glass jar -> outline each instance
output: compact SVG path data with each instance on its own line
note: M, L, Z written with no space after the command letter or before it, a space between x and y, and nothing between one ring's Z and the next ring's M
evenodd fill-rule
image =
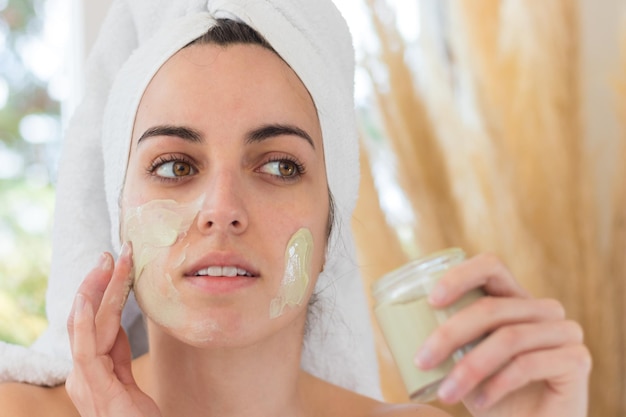
M436 398L439 385L452 369L454 365L474 344L466 345L437 367L424 371L419 369L414 363L414 356L432 332L453 314L485 295L480 289L470 291L452 305L442 309L433 309L428 302L428 295L445 272L465 259L465 253L459 248L450 248L410 262L378 279L372 286L372 293L375 300L374 312L382 332L391 352L412 401L427 402Z

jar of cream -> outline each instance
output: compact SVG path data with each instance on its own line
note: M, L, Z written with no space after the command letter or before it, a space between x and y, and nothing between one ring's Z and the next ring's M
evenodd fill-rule
M424 371L418 369L414 363L414 356L430 334L441 324L457 311L469 305L485 294L479 289L470 291L453 304L443 309L432 308L428 301L428 295L445 272L465 259L465 254L461 249L451 248L413 261L381 277L372 285L372 294L375 300L374 312L382 332L391 352L412 401L425 402L435 399L439 385L452 369L454 365L474 344L471 344L460 349L438 367Z

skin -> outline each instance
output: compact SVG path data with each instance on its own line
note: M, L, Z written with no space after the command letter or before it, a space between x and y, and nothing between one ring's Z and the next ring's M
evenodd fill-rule
M276 57L259 47L221 49L192 47L180 52L162 67L144 94L135 122L133 141L123 199L127 206L134 207L158 199L171 199L183 204L189 203L206 193L195 227L191 227L185 238L170 246L168 257L161 257L153 269L166 269L171 274L187 312L188 322L197 322L212 317L214 334L206 334L207 347L215 347L208 340L219 334L219 346L246 346L273 333L295 319L304 320L304 309L290 311L274 321L269 318L269 304L278 292L284 271L284 252L290 237L303 226L311 231L314 242L325 242L328 201L321 133L315 110L308 94L293 72L279 60L272 60L263 66L258 64L257 54L271 59ZM238 291L220 296L197 297L196 287L176 278L203 267L208 267L214 261L204 261L206 256L232 258L246 266L261 277ZM156 174L146 172L156 161L176 159L187 162L197 173L174 182L163 182ZM271 136L261 141L247 142L252 133L270 125L295 126L310 135L313 144L294 134ZM176 136L146 136L145 132L163 125L191 128L199 134L200 142L185 141ZM306 167L306 175L283 179L273 174L279 158L291 158ZM322 269L325 245L318 245L312 256L312 267L317 273ZM257 77L271 79L272 83L262 83L252 76L243 77L242 70L257 65ZM165 330L181 339L186 338L189 328ZM170 286L165 276L155 274L158 288ZM187 259L177 268L169 267L185 253ZM289 97L281 101L275 101L275 95ZM254 53L234 54L250 48ZM242 108L246 109L247 118L242 120ZM233 59L220 59L232 52Z
M116 263L110 254L103 254L97 267L88 273L80 288L68 324L75 367L64 387L48 389L16 384L0 385L0 404L12 415L81 416L340 416L447 416L444 412L424 405L387 405L331 385L299 370L307 303L288 308L278 317L270 320L267 308L278 292L284 272L284 251L290 237L301 227L310 229L315 243L311 259L311 285L303 300L307 300L323 265L328 199L320 129L313 103L295 74L275 55L261 47L237 45L228 47L195 46L178 53L161 69L144 95L137 115L124 198L128 208L161 198L187 202L207 191L207 196L189 232L169 249L164 265L177 265L185 251L185 260L180 267L172 267L172 280L192 321L210 316L216 325L205 328L206 338L189 340L184 326L162 326L148 319L151 353L132 362L126 337L120 326L121 310L133 273L132 247L126 244ZM591 356L583 344L580 326L566 319L561 305L553 300L535 300L526 293L497 258L485 254L466 261L443 276L429 301L436 307L445 307L473 288L483 288L487 296L452 317L430 337L416 356L416 364L425 369L434 367L457 348L486 333L490 334L457 364L439 393L442 402L464 402L476 417L585 417ZM259 275L249 283L216 291L198 291L184 273L197 267L207 255L224 252L240 256ZM163 153L191 156L198 167L196 174L174 184L159 182L145 168ZM267 174L264 156L277 152L296 157L306 165L306 173L294 183ZM292 124L309 133L314 146L296 135L273 136L260 142L247 143L248 132L268 123ZM136 142L148 128L164 124L189 126L201 133L203 143L194 143L165 135ZM171 285L164 278L152 273L140 279L155 280L157 286Z

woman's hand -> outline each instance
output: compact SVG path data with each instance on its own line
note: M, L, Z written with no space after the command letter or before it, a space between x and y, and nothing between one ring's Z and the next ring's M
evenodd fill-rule
M68 324L74 367L66 382L66 390L81 416L86 417L104 416L147 417L158 417L160 413L154 401L139 389L132 374L130 346L126 335L120 324L122 311L129 292L132 280L132 261L130 244L124 244L120 258L115 266L111 255L106 253L101 256L99 265L88 274L78 290L69 319Z
M520 287L506 267L492 255L480 255L465 262L447 273L436 286L429 300L434 307L445 307L471 289L481 287L488 295L455 314L430 336L416 356L416 363L425 370L438 365L460 347L487 334L478 345L461 359L440 387L439 396L443 402L452 403L462 400L473 415L483 417L574 417L587 415L588 379L591 367L591 356L583 341L583 333L580 325L565 318L564 308L557 301L549 299L533 299Z

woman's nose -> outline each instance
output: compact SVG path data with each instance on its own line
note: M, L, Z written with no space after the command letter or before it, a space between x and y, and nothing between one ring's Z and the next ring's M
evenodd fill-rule
M238 180L232 176L227 174L223 174L213 179L207 186L205 199L200 209L198 216L198 229L203 233L216 233L218 232L239 234L246 230L248 225L248 216L243 195L242 187L238 184Z

